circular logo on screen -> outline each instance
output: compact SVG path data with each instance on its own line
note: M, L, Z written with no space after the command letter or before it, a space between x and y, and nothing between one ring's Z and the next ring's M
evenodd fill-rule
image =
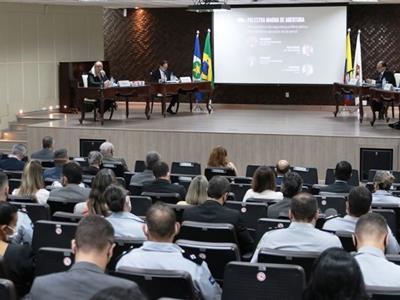
M258 272L256 276L257 280L260 282L261 282L265 281L266 277L266 274L263 272Z

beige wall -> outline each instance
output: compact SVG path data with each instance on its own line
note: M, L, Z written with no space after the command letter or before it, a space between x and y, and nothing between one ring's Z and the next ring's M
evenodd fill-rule
M103 8L89 7L80 7L15 4L2 4L0 6L0 72L1 76L0 85L0 130L8 127L8 122L14 120L17 112L21 109L25 111L31 111L58 104L58 61L77 61L103 59L104 54L103 35Z

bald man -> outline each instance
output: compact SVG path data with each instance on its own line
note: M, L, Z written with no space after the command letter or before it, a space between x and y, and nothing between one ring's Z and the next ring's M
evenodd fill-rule
M289 172L290 168L290 165L288 161L286 160L279 160L277 163L275 168L276 172L276 185L281 185L283 180L284 175Z

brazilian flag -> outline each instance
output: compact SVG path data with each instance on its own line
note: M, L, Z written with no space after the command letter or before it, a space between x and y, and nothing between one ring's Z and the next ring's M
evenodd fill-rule
M211 43L211 39L210 34L211 30L209 29L206 37L204 49L203 54L202 66L201 75L201 79L204 80L213 82L212 58Z

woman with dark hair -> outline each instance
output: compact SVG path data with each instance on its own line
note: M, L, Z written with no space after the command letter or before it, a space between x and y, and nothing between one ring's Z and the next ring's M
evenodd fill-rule
M307 287L303 295L303 300L360 300L369 299L365 289L363 277L358 264L351 254L339 248L331 248L324 251L314 263L313 270Z
M131 213L131 204L129 196L127 196L127 192L121 187L116 185L110 185L105 191L103 196L111 212L111 213L106 219L110 222L114 229L115 233L115 237L120 238L140 239L145 240L146 238L143 231L143 226L144 222L142 219Z
M18 219L17 208L7 202L0 202L0 257L2 257L2 266L5 277L13 282L17 291L19 297L23 296L29 291L33 278L34 274L33 255L30 246L26 245L9 244L10 241L16 233L16 226Z
M105 216L105 217L109 215L109 210L106 202L103 197L103 193L108 186L117 182L114 172L112 170L104 168L99 171L94 178L92 183L91 190L89 195L89 199L85 202L76 204L74 209L74 213L78 214L89 215L101 215Z
M227 151L224 147L220 146L216 146L212 151L209 157L209 159L207 165L209 167L228 168L234 170L236 176L238 174L237 170L234 164L230 161L229 162Z
M259 166L256 170L253 176L252 184L252 188L247 191L243 199L244 202L251 198L255 199L266 200L282 200L284 195L280 192L275 192L276 187L276 183L275 175L274 171L270 168L266 166Z

